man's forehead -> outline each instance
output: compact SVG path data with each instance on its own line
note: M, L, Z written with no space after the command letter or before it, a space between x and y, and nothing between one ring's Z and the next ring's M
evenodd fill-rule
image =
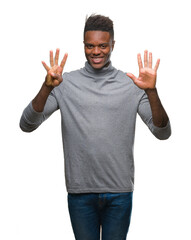
M109 42L99 42L98 46L99 45L107 45L111 43ZM84 41L84 44L89 45L95 45L91 42L88 42Z
M85 34L85 39L100 39L100 40L104 39L108 40L106 41L107 43L110 38L110 34L109 32L101 31L87 31Z

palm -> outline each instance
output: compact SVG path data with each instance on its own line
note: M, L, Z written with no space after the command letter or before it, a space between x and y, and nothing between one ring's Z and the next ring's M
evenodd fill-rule
M148 89L155 88L156 80L156 73L153 69L147 68L142 68L139 73L139 76L137 80L136 79L136 83L140 88L144 89Z
M148 57L148 53L146 50L144 53L144 68L143 66L140 53L137 57L138 57L139 73L139 77L137 78L132 74L131 73L127 73L127 76L129 76L139 88L146 90L147 89L154 89L156 85L156 81L157 71L159 64L160 60L158 59L156 64L154 68L152 68L152 53L149 53L149 60Z

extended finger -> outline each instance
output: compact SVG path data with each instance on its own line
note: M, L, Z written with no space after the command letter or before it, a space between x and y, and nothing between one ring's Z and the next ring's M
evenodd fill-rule
M152 68L152 53L150 51L149 56L149 68Z
M143 69L142 59L141 58L141 54L139 54L141 53L137 54L137 59L138 61L139 71L142 67Z
M58 49L56 49L55 60L55 65L58 65L59 53L60 50Z
M54 66L53 55L53 51L50 51L50 66L53 67Z
M42 61L42 63L44 67L48 72L50 69L44 61Z
M65 65L68 55L66 52L61 62L60 67L63 69Z
M144 52L144 67L147 67L148 65L148 51L146 49Z
M154 69L156 72L159 66L160 60L161 59L157 59L156 65L155 65Z

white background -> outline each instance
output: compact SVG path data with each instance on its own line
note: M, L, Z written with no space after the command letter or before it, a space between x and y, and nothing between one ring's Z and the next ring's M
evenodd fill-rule
M129 240L145 239L150 240L181 240L190 240L191 204L190 187L191 182L190 169L190 80L190 67L191 41L190 28L191 18L189 1L159 0L109 1L98 0L94 1L85 0L78 1L50 0L27 1L21 0L1 2L0 11L1 34L0 41L0 61L1 75L0 84L1 88L0 99L0 136L1 140L0 161L0 239L5 240L49 240L74 239L67 206L67 193L65 188L64 165L59 112L55 113L38 129L32 133L23 133L19 128L19 121L23 110L26 106L37 93L44 80L45 72L41 64L42 60L49 62L49 50L61 49L61 55L68 51L69 57L64 71L70 71L84 66L85 59L83 51L83 29L86 16L95 13L102 14L110 17L114 22L116 44L112 57L112 62L115 67L124 71L138 75L137 53L143 53L145 49L153 52L154 62L158 57L162 60L158 70L157 88L163 104L170 118L172 127L172 135L170 139L165 141L160 141L154 138L138 116L137 123L135 145L135 182L134 201L131 224L128 236Z

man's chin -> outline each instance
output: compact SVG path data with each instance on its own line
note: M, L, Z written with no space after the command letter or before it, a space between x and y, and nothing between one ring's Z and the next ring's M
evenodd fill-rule
M97 70L101 70L103 68L108 66L110 62L109 60L109 62L97 64L98 63L93 63L89 61L88 60L89 63L92 67L93 68Z

